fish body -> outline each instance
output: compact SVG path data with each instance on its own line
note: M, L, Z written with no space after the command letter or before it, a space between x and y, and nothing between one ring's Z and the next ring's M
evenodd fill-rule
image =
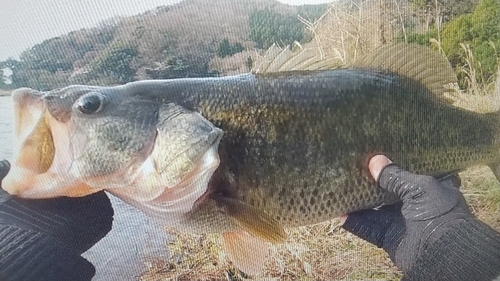
M411 171L436 176L461 170L473 165L483 164L492 165L497 162L500 146L498 128L500 123L497 114L482 114L464 110L440 101L423 86L400 76L380 71L357 69L344 69L306 73L287 73L261 77L249 74L219 79L191 79L139 82L130 90L162 97L191 110L198 111L213 124L224 132L219 148L221 163L213 177L208 190L217 202L218 196L236 199L266 212L283 226L292 227L315 223L350 212L394 202L394 196L376 187L366 168L369 157L381 152ZM196 222L203 229L210 229L200 221ZM175 93L171 97L164 93Z
M74 86L43 94L26 89L20 90L13 96L21 110L25 103L38 119L17 113L17 134L22 140L16 161L4 184L5 190L23 197L80 196L104 189L167 223L193 232L222 232L224 247L238 267L248 273L255 273L261 265L257 249L263 245L263 241L280 242L287 238L283 228L312 224L358 210L396 202L396 197L376 186L366 167L370 156L382 153L412 172L436 176L461 170L473 165L483 164L498 167L500 147L499 113L482 114L455 107L438 95L431 84L443 80L429 74L419 78L391 68L354 66L347 69L237 75L229 77L141 81L113 87ZM438 68L430 73L443 75Z

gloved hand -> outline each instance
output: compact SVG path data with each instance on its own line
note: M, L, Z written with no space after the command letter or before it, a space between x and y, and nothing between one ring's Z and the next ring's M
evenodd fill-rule
M1 187L1 182L3 178L7 175L10 169L10 164L7 160L4 160L0 161L0 185Z
M101 192L81 198L61 198L37 200L29 200L12 197L4 191L0 189L0 280L5 281L21 280L25 281L36 280L90 280L96 272L92 264L80 256L109 232L112 226L113 212L109 199L105 193ZM2 178L8 173L10 165L6 160L0 162L0 187Z
M455 176L451 176L438 180L433 177L413 174L404 170L383 156L377 155L370 160L369 167L371 173L382 188L392 192L399 196L401 203L390 206L385 206L377 210L366 210L349 214L343 225L344 229L384 249L389 255L394 264L405 273L405 278L413 280L485 280L492 279L500 273L500 234L477 220L471 213L463 196L458 189L461 181ZM488 261L478 265L472 262L482 259Z

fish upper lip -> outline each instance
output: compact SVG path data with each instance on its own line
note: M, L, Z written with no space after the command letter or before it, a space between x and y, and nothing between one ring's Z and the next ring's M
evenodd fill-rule
M36 98L40 100L44 97L44 93L40 92L41 91L34 90L30 88L19 88L12 93L12 98L13 98L15 102L17 102L23 99L30 98Z

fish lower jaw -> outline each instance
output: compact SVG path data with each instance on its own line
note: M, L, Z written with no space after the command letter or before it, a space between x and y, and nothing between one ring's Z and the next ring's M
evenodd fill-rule
M161 220L170 224L179 223L185 214L191 211L196 201L207 191L209 182L213 174L218 167L220 162L218 154L218 143L215 143L211 148L207 150L197 163L195 168L178 183L174 186L152 187L146 187L137 184L133 189L111 189L107 190L129 204L141 210L150 216ZM145 198L145 189L155 191Z
M2 188L11 195L27 199L44 199L64 196L71 197L83 197L99 191L101 189L94 189L76 179L69 177L61 177L50 171L45 173L39 174L34 173L26 169L21 168L14 165L6 176L2 181Z

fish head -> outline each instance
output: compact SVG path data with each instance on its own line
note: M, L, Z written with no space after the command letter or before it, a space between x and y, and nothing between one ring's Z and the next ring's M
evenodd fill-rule
M209 179L219 164L217 149L223 132L198 113L171 102L135 94L126 95L121 87L102 88L85 86L71 86L61 90L44 93L25 88L15 91L13 95L15 110L15 138L17 144L11 170L2 183L2 188L11 194L26 198L48 198L62 196L84 196L104 189L135 205L160 198L178 212L176 202L187 207L206 191Z

